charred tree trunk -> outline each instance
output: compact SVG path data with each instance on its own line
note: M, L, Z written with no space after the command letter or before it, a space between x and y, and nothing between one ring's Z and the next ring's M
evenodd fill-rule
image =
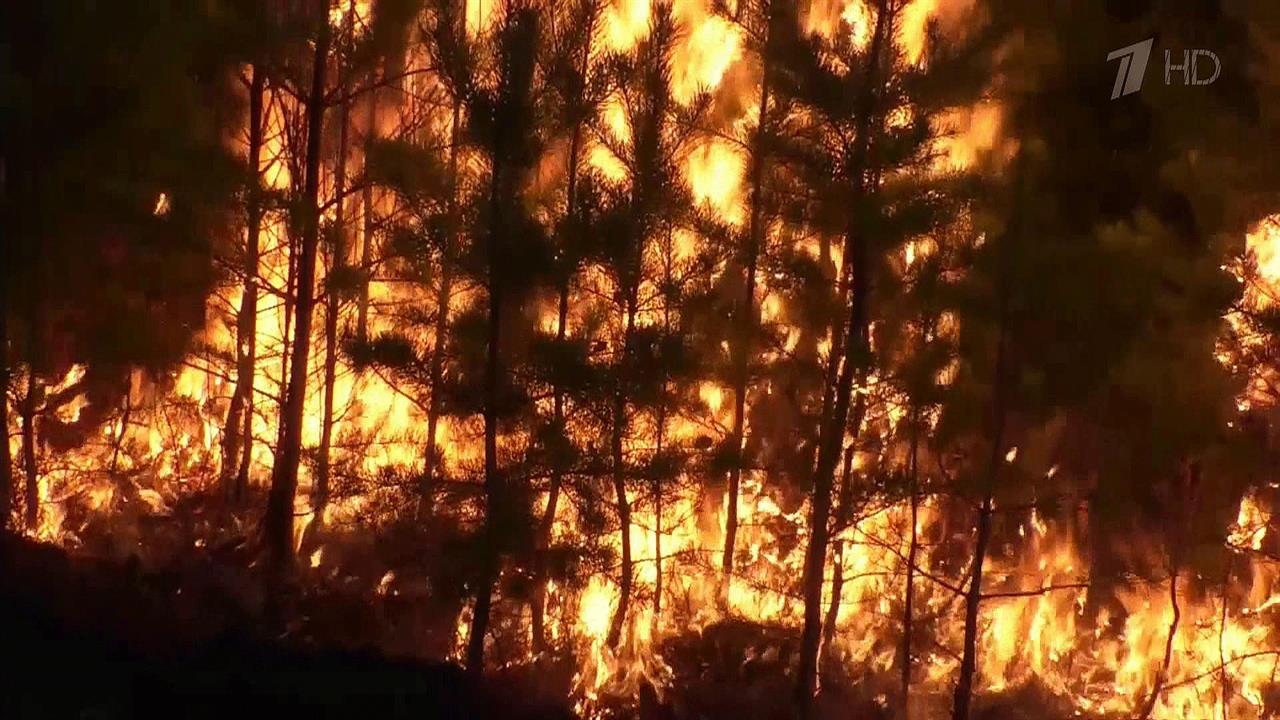
M855 454L855 446L851 444L845 448L839 490L839 501L836 509L835 528L837 532L841 532L849 526L853 517L853 462ZM824 626L823 646L829 646L834 636L840 607L844 579L842 574L844 546L844 541L837 541L833 551L833 565L832 596ZM855 437L859 435L866 410L866 395L859 393L854 403L850 426ZM860 384L865 380L865 376L859 376L856 381Z
M728 479L724 544L722 559L721 604L727 607L729 585L732 581L734 557L738 524L738 500L743 464L746 394L748 389L751 344L756 322L755 298L758 259L764 239L763 188L768 109L770 98L769 62L766 38L766 51L762 61L763 66L750 178L751 204L744 265L745 287L739 316L733 362L735 403L731 438L733 459Z
M116 434L113 443L112 457L109 467L109 475L115 480L119 465L119 457L122 451L131 417L132 409L132 387L127 387L123 401L120 429Z
M982 573L991 536L994 510L994 494L1003 458L1002 452L1010 409L1014 399L1016 372L1010 347L1010 313L1013 275L1017 260L1014 254L1022 222L1021 214L1023 169L1019 160L1013 171L1018 195L1003 246L998 249L995 296L996 340L991 387L992 391L990 414L988 421L991 443L979 510L976 540L968 587L966 591L965 618L961 664L954 695L952 720L969 720L976 666L978 627L980 616Z
M1191 522L1190 509L1198 506L1196 493L1200 480L1200 465L1194 461L1189 463L1179 480L1172 501L1172 520L1166 540L1169 547L1170 582L1169 597L1172 614L1167 632L1163 658L1151 691L1138 716L1141 720L1147 720L1153 712L1169 680L1169 672L1174 651L1174 645L1180 621L1181 611L1178 599L1178 581L1183 559L1182 546L1184 539L1183 534ZM1224 693L1223 700L1225 706L1226 699ZM1224 613L1226 599L1224 594ZM1221 672L1225 672L1225 668L1220 668Z
M831 416L824 425L814 479L812 512L810 521L811 535L806 555L804 578L805 620L802 634L798 692L801 715L807 719L816 685L817 664L822 622L821 596L830 527L833 477L844 436L856 365L864 366L870 353L868 327L868 273L865 241L855 234L851 243L855 264L850 317L844 350L845 360L839 373Z
M331 460L336 378L339 316L341 309L340 286L333 279L344 274L347 264L346 229L346 185L347 156L349 148L349 101L344 100L339 107L339 144L336 162L334 191L335 213L328 270L325 281L325 345L321 432L320 445L318 449L316 475L311 501L313 516L303 543L304 548L313 547L324 530L324 518L331 490ZM355 33L355 0L348 3L344 29L348 33ZM339 91L344 93L347 85L345 77L339 77Z
M313 518L308 528L308 538L303 541L304 548L313 547L323 529L323 523L331 488L331 457L334 413L338 336L338 322L341 309L339 289L333 281L336 272L339 276L346 268L345 218L346 156L348 144L347 109L344 103L340 113L339 150L335 178L335 223L329 269L325 284L325 345L321 431L321 436L317 456L316 478L311 500Z
M452 266L454 249L453 234L459 225L457 187L459 137L461 116L461 104L459 100L454 100L450 134L449 177L449 214L451 227L447 230L441 253L440 278L436 301L436 316L433 330L434 342L429 373L430 389L423 482L420 493L417 515L420 520L425 520L432 510L440 460L436 437L441 410L441 390L445 357L453 274Z
M482 673L484 665L484 643L491 609L493 585L497 578L499 568L498 527L504 512L502 483L497 462L497 415L496 408L500 367L501 313L502 292L491 271L488 319L488 346L484 384L484 434L485 470L484 489L486 501L486 510L481 577L477 592L468 644L466 666L471 673Z
M14 485L9 430L9 415L8 392L12 375L9 363L8 332L8 298L9 288L4 284L0 284L0 536L8 529L11 519ZM9 202L6 160L0 155L0 210L6 209ZM12 242L10 229L0 228L0 261L11 262L11 257L8 244Z
M665 379L661 386L657 411L656 426L655 456L658 460L658 467L651 468L654 509L654 557L655 567L654 610L652 620L652 636L657 638L660 625L663 588L662 540L663 530L663 487L662 482L665 465L662 459L668 411L667 402L667 386ZM665 256L664 284L669 287L674 287L672 266L671 239L668 235ZM671 334L671 304L669 296L664 302L663 315L663 333L669 338ZM664 379L668 375L664 371Z
M977 537L965 603L966 608L961 667L954 695L953 720L967 720L970 711L973 682L976 671L976 647L980 612L982 575L985 557L990 539L993 509L992 498L988 490L979 509Z
M36 449L36 436L35 419L37 407L37 396L40 386L33 360L28 363L27 386L20 412L21 418L21 447L25 477L25 525L29 532L34 532L38 528L39 514L39 476ZM35 355L34 344L36 340L34 310L30 332L32 346L27 349L33 359Z
M263 522L265 541L275 572L285 569L292 560L294 515L294 506L301 453L301 434L307 386L307 371L314 300L314 287L319 228L318 200L320 167L320 153L325 105L325 83L331 32L326 17L320 17L315 50L311 87L307 100L307 137L304 193L305 218L297 272L296 318L288 387L281 416L279 439L267 509Z
M910 508L910 537L905 570L906 575L904 591L903 634L901 656L901 713L904 718L910 718L909 708L912 662L912 639L914 619L914 575L919 546L917 529L919 500L918 483L918 460L919 438L916 424L919 420L918 412L913 412L912 421L912 434L908 462L908 489Z
M534 652L546 651L545 622L545 608L546 586L544 555L549 548L564 476L563 462L558 454L553 461L547 504L538 529L538 553L535 577L536 585L531 603L531 625ZM557 330L557 343L562 344L566 336L569 295L569 280L566 276L561 282L559 292ZM565 423L565 393L558 384L553 391L553 422L562 433ZM574 184L571 177L570 188Z
M360 269L362 273L355 331L357 339L362 342L367 341L368 331L368 315L370 298L369 289L369 277L372 271L372 243L375 224L375 212L372 183L364 182L361 192L363 235L360 260ZM367 165L370 149L376 137L377 103L377 87L375 81L368 92L366 111L366 128L364 140L364 151Z
M534 652L541 652L546 649L545 624L545 583L543 557L549 546L564 475L563 460L559 451L553 460L547 505L538 532L538 555L535 580L537 584L531 604L531 619ZM570 237L577 233L576 215L583 123L579 122L574 124L570 137L566 186L566 227ZM573 273L571 268L566 268L559 279L556 342L561 347L566 339L570 287ZM558 432L563 433L565 422L565 390L557 383L553 390L553 421ZM591 44L589 40L582 43L578 68L581 78L587 75ZM594 14L588 26L588 37L594 31Z
M0 536L8 529L11 518L13 490L12 460L10 447L8 391L11 375L8 358L7 288L0 285ZM0 159L0 194L4 189L4 162ZM4 246L0 243L0 258L7 256Z
M654 497L655 574L654 595L653 636L657 637L660 624L662 605L663 583L662 545L663 525L663 504L662 487L660 475L655 473L652 490ZM663 450L664 432L666 417L665 405L659 411L656 445L656 452L660 457Z
M1171 569L1170 584L1170 598L1172 614L1166 638L1164 653L1161 665L1157 673L1153 687L1138 716L1142 720L1150 718L1168 680L1168 674L1173 654L1173 648L1180 619L1180 607L1178 603L1177 586L1179 571L1176 561Z
M486 239L488 308L487 317L487 342L483 389L485 523L483 533L483 555L466 656L466 668L473 673L482 673L484 668L485 639L490 617L493 587L498 577L501 555L500 526L508 519L506 503L505 480L501 475L497 456L498 410L502 372L502 320L506 291L503 269L497 265L504 256L506 243L503 204L508 180L505 176L506 170L498 159L504 157L504 149L498 146L494 151L489 186L489 225Z
M283 312L280 368L279 407L278 412L283 416L286 410L290 379L290 361L295 312L298 269L298 258L302 243L296 228L290 222L286 240L288 247L288 263L285 286L281 303ZM295 186L290 189L296 195L300 188ZM276 452L280 452L277 445Z
M861 229L851 220L845 239L844 265L851 283L848 315L844 331L842 361L832 396L831 410L823 418L813 483L813 498L810 522L811 536L806 552L803 587L805 609L797 676L796 701L800 716L807 720L811 714L813 697L817 689L817 669L822 620L821 596L830 527L833 479L847 427L854 377L866 377L871 360L869 313L871 275L869 247ZM862 207L870 183L868 165L871 142L869 137L875 105L879 62L888 29L888 7L880 7L868 54L868 67L858 109L856 140L851 156L849 176L853 182L850 195L850 208ZM839 346L833 336L832 353Z
M843 555L845 547L843 540L837 540L833 547L833 571L831 597L823 627L822 646L824 650L823 668L827 662L825 653L830 651L836 628L842 600L844 578L843 573ZM852 464L855 447L851 444L845 448L844 453L835 527L837 532L841 532L850 523L849 519L852 515ZM859 405L863 401L859 396Z
M978 518L977 535L969 582L965 597L965 620L960 671L954 693L953 720L968 720L971 706L973 684L976 671L977 638L979 626L983 569L991 537L994 508L994 492L1001 465L1007 414L1007 401L1005 394L1008 356L1004 299L1001 297L1001 326L997 343L993 383L991 447Z
M237 315L236 382L224 426L221 483L225 496L234 502L241 502L247 487L249 466L252 455L252 425L256 360L257 301L258 297L257 277L259 261L259 237L261 228L260 163L263 140L263 101L265 89L265 73L256 63L253 67L249 91L249 128L248 165L250 170L246 194L246 245L243 265L244 283L241 305Z
M631 525L631 510L626 485L626 469L624 463L624 439L627 423L627 399L621 383L626 381L619 377L614 394L612 431L611 438L612 476L616 507L620 527L621 557L618 604L611 621L606 643L611 648L616 648L621 640L627 617L631 596L633 575L630 531ZM628 291L625 326L623 342L621 366L626 367L630 353L638 301L637 297L638 287L634 284Z
M1228 720L1228 707L1231 691L1229 674L1227 670L1227 660L1225 646L1225 636L1228 617L1228 599L1229 585L1232 573L1233 557L1229 556L1224 570L1220 590L1221 608L1220 613L1218 639L1219 669L1219 682L1222 714L1223 720Z

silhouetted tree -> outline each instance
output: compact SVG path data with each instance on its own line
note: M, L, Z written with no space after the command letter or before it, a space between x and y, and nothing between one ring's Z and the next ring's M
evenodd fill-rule
M869 165L874 133L879 133L885 112L880 97L887 73L886 46L892 43L891 21L899 9L896 4L883 2L877 5L875 24L867 50L861 52L843 32L837 50L849 55L844 73L819 64L817 49L810 55L812 64L803 70L795 92L802 101L812 103L822 119L830 121L835 128L852 131L853 143L835 147L838 159L829 166L843 169L838 179L848 184L841 199L851 210L845 235L842 276L850 282L847 320L838 320L833 328L828 374L838 366L837 376L828 378L824 399L818 455L813 477L812 504L804 580L805 616L797 678L797 703L802 717L808 717L817 681L817 663L822 619L821 596L830 526L833 476L844 445L855 375L860 386L866 380L872 361L869 332L873 266L877 261L862 223L867 220L871 178L880 174ZM861 416L852 421L855 437L861 423Z
M617 58L612 67L616 97L625 119L623 129L598 124L598 140L625 168L625 179L615 190L607 217L601 220L601 266L609 278L610 328L603 344L608 353L595 359L602 369L609 398L601 406L609 436L608 469L614 497L620 540L619 599L610 624L606 643L616 648L622 639L631 602L634 577L630 485L636 474L632 430L637 398L653 395L663 380L646 372L643 364L649 321L649 286L653 281L655 243L688 223L693 204L678 164L693 136L693 124L686 119L696 115L700 100L691 108L680 107L672 96L671 53L679 30L669 5L655 6L647 35L629 55Z
M302 228L297 261L295 319L288 374L288 386L285 391L279 426L279 435L266 514L263 519L264 539L274 573L280 573L293 560L294 508L301 454L303 416L307 391L312 319L315 296L315 275L320 229L319 193L321 166L321 143L326 106L327 78L332 30L328 22L327 4L315 3L308 16L317 27L309 90L305 98L307 111L306 152L303 171L304 185L301 201Z
M484 523L480 534L472 620L465 665L475 673L482 670L495 586L505 558L530 529L526 484L514 484L500 442L504 424L527 415L528 397L514 378L515 363L510 360L525 305L544 276L549 254L545 230L534 218L526 195L529 179L544 151L546 129L540 78L534 74L545 20L535 6L513 0L499 8L492 28L481 28L471 62L462 62L463 47L453 34L436 27L432 51L439 54L436 64L463 101L466 145L480 165L475 196L468 209L471 240L461 268L484 290L482 331L465 318L483 350L477 374L470 365L460 383L473 397L469 404L480 411L484 426Z
M723 550L721 562L722 581L721 602L726 602L728 589L732 580L738 523L738 503L742 471L748 465L744 445L748 394L753 380L752 368L757 352L754 342L760 320L757 293L761 254L767 253L770 227L777 214L777 201L767 197L773 179L769 166L774 143L771 137L790 106L787 99L779 97L772 76L780 64L776 57L790 49L783 46L794 38L797 18L792 0L759 0L737 3L731 12L726 8L718 8L744 30L744 35L759 67L759 87L752 126L743 131L742 143L747 151L747 190L748 218L733 262L742 272L741 296L732 303L733 325L729 374L734 396L733 417L727 451L729 461Z
M584 162L584 151L590 130L607 95L610 79L602 67L608 58L598 49L598 32L604 5L600 0L580 0L568 5L562 15L554 15L543 63L554 132L566 139L563 204L557 195L553 205L555 250L551 271L556 297L555 331L532 347L534 365L543 383L551 387L551 417L539 420L537 451L543 456L549 478L544 509L538 525L535 553L532 563L531 631L534 652L546 650L545 601L551 538L566 478L581 453L569 431L572 395L579 395L589 372L586 361L588 349L584 337L569 338L570 301L576 278L593 245L590 234L600 212L599 179Z

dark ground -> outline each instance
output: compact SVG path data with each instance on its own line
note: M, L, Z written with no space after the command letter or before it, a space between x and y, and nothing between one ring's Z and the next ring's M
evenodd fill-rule
M522 720L573 718L567 708L534 703L518 688L469 676L455 665L389 658L377 652L308 647L272 640L261 628L238 617L225 598L183 578L142 575L136 565L70 556L60 549L9 536L0 537L0 718L187 718L270 717L451 718L511 718Z

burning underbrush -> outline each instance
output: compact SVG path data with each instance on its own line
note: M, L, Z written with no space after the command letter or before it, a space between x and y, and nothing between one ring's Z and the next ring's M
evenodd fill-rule
M1151 702L1151 717L1193 717L1228 698L1227 717L1266 717L1280 702L1277 602L1265 504L1251 496L1243 501L1218 558L1186 561L1172 588L1165 564L1149 546L1107 553L1122 569L1103 576L1074 543L1088 518L1072 513L1046 521L1042 510L1030 509L998 528L979 641L981 689L976 718L1128 718ZM458 659L465 644L476 543L474 527L460 517L423 524L412 510L403 517L358 514L331 523L284 591L268 596L253 530L256 520L227 508L216 492L164 498L164 512L128 512L128 495L89 510L68 497L66 518L85 517L66 541L77 556L118 558L114 567L167 614L191 624L165 643L203 643L227 633L284 638L303 647L369 649L394 657ZM803 543L751 550L756 556L725 589L708 557L713 547L667 541L660 615L654 615L654 575L642 575L628 637L615 651L605 642L616 591L616 550L566 541L545 600L547 645L534 652L528 607L535 589L517 566L499 580L489 651L496 676L524 688L527 697L572 698L581 714L602 718L786 718L791 711L801 600L793 568ZM910 508L901 503L873 507L840 534L841 603L831 605L831 576L823 600L838 619L823 644L820 717L894 718L905 679L918 717L941 717L950 705L962 616L965 543L950 530L964 517L965 507L926 496L919 499L910 650L915 661L903 678L903 629ZM744 529L777 528L781 518L744 513ZM757 486L744 496L755 511L776 507ZM406 485L403 478L383 474L386 494Z

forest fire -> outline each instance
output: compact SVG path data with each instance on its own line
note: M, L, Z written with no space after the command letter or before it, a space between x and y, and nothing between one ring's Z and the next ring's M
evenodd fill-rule
M24 87L23 128L0 146L5 276L0 311L8 438L3 490L6 529L82 558L115 558L149 579L206 561L212 582L266 639L320 648L358 646L534 684L583 718L1266 718L1280 712L1280 537L1272 531L1280 345L1280 178L1273 175L1272 14L1216 12L1192 37L1259 47L1223 48L1221 95L1164 85L1109 102L1106 52L1130 36L1183 33L1206 16L1162 6L1115 17L1102 10L1029 8L1011 0L332 0L224 4L141 21L124 11L103 56L175 53L152 103L118 100L103 136L153 163L53 152L41 121L43 95L60 83L0 54L0 87ZM0 25L71 37L102 18L75 0L0 14ZM144 98L144 82L109 63L100 87ZM45 222L52 187L78 187L67 221ZM0 52L35 51L0 30Z

